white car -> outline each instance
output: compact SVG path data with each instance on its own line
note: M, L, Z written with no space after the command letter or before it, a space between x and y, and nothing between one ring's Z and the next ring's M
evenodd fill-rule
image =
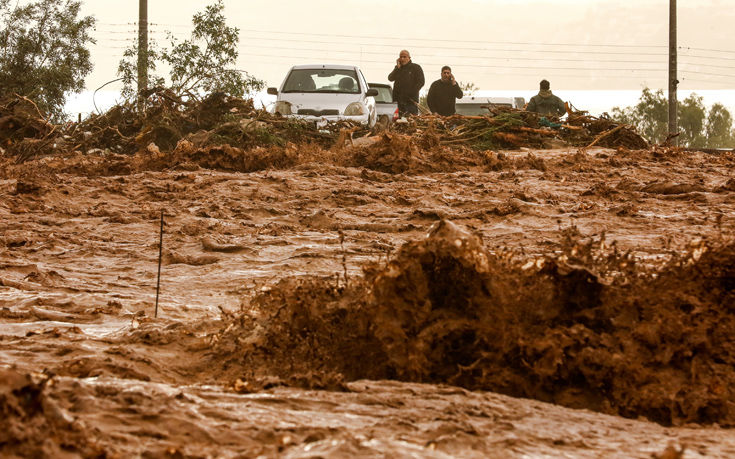
M518 109L523 109L525 105L525 99L522 97L492 97L466 96L457 100L455 104L456 113L462 115L485 115L489 113L488 109L497 106L501 106L510 107Z
M379 92L375 89L370 89L360 69L356 66L334 65L300 65L292 67L279 89L271 87L267 89L268 94L277 95L274 112L287 117L296 117L315 122L320 127L328 122L342 120L351 120L372 128L377 120L375 97Z
M378 94L374 97L376 102L377 123L386 128L399 118L399 113L397 104L393 99L392 88L390 84L376 83L369 83L369 87L377 90Z

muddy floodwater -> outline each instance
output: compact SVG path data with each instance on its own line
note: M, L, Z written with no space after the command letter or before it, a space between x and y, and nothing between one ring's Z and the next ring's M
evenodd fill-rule
M152 148L132 156L95 153L48 157L20 164L0 162L0 457L223 457L413 457L735 458L735 157L732 152L687 152L678 150L574 149L487 151L485 162L463 163L463 154L445 150L428 166L388 145L380 163L358 145L343 153L317 154L245 169L225 150L176 161ZM159 295L156 290L162 215L163 237ZM388 159L402 156L400 169Z

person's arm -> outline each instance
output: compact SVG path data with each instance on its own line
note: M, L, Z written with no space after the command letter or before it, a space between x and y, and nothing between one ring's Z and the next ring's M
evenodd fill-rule
M436 93L436 82L434 82L430 87L427 97L427 103L430 110L434 113L436 113L437 109L435 105Z
M423 71L421 67L417 63L416 65L417 69L416 86L416 91L419 91L425 84L425 79Z
M392 82L396 80L398 72L400 68L397 64L388 76L388 80Z
M463 92L458 83L454 85L455 91L455 98L457 99L461 99L463 96Z
M531 99L527 105L525 110L531 112L537 112L538 110L536 104L535 96L531 98Z
M566 114L566 107L564 101L560 98L558 98L558 107L559 115L561 116L565 114Z

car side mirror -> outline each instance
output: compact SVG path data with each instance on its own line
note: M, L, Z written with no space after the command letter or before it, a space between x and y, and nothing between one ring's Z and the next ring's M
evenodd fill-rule
M369 88L366 93L366 97L376 96L379 94L378 90L374 88Z
M267 94L274 95L278 95L278 89L274 87L270 87L268 88L267 89Z

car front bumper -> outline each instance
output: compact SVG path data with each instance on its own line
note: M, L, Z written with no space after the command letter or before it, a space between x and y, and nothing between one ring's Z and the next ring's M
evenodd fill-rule
M369 114L355 116L333 115L322 116L304 115L293 114L291 115L286 115L287 118L301 119L310 122L314 122L318 128L330 123L340 121L352 121L364 125L368 125L370 120Z

